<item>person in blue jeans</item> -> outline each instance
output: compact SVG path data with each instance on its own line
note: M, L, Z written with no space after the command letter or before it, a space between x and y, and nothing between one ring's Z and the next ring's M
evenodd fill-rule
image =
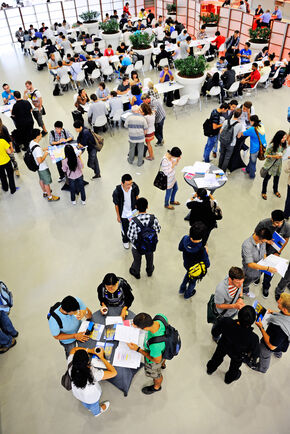
M173 147L169 152L169 149L164 156L161 162L161 169L167 177L167 187L165 196L165 200L164 207L170 210L174 210L174 205L180 205L180 202L176 201L175 200L176 193L178 189L178 185L176 180L175 171L175 167L179 162L181 158L182 152L179 147Z
M68 371L71 378L72 392L75 397L80 400L83 406L89 410L96 417L107 411L110 405L109 400L99 404L102 391L99 381L109 379L114 377L118 374L116 370L105 358L104 352L103 348L93 348L93 349L77 347L71 350L68 360ZM91 364L93 358L89 358L89 354L93 355L101 360L105 366L107 370L98 369Z
M0 354L5 352L7 351L15 345L16 345L16 340L15 338L19 335L18 334L6 312L2 310L0 310Z
M208 138L204 151L203 158L205 162L210 162L210 154L213 149L213 156L216 157L217 151L217 146L220 128L222 127L222 117L223 113L225 119L227 112L229 109L229 105L226 103L222 103L219 108L215 109L211 112L210 119L209 117L211 124L212 128L212 132Z
M193 296L196 292L195 288L197 281L202 279L205 274L203 274L200 276L192 279L189 275L189 269L194 265L203 262L205 266L205 273L210 264L207 249L208 248L203 246L202 239L203 235L206 231L206 226L201 222L194 222L190 229L189 236L185 235L181 240L178 248L183 254L183 264L186 271L184 278L179 290L179 294L184 295L184 298L187 299Z
M255 179L256 167L256 163L260 147L260 143L265 149L267 145L264 126L261 123L260 118L256 115L251 115L250 118L250 128L243 132L238 134L237 138L244 137L250 137L250 157L249 162L246 168L242 168L243 171L249 175L251 179Z

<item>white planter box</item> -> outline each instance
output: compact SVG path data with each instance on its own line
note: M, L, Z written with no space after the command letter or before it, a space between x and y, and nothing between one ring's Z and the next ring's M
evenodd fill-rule
M186 78L180 77L176 72L175 77L176 81L184 86L180 91L180 95L189 95L189 101L190 103L190 99L194 100L198 99L197 98L200 94L201 88L205 80L206 74L205 72L202 77L194 78Z
M111 45L113 50L116 51L117 48L120 43L121 36L121 32L119 31L118 33L110 34L104 34L102 30L100 33L100 34L105 43L106 48L108 48L108 45Z
M142 50L140 49L135 49L131 47L133 50L134 51L139 54L144 56L144 63L143 68L144 72L149 71L150 69L150 63L151 57L153 50L152 45L150 48Z
M215 32L216 33L218 29L217 30L217 26L206 26L206 33L211 37L215 36Z
M255 56L266 46L268 46L268 43L266 42L260 43L256 43L249 41L250 45L251 43L250 49L252 52L251 61L254 61Z
M99 26L98 22L94 23L84 23L83 22L82 27L84 27L89 35L94 34L97 36L99 35Z

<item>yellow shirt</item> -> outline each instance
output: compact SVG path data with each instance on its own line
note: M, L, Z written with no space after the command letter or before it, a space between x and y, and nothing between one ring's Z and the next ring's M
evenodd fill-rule
M0 139L0 165L4 165L8 163L10 160L10 158L6 151L6 150L10 148L10 147L9 143L5 140L4 139Z

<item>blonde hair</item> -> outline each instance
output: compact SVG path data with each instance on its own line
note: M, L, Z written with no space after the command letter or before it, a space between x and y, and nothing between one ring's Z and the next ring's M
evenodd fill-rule
M281 300L281 304L284 309L286 309L289 314L290 314L290 294L286 293L282 293L280 296Z
M156 93L158 93L157 89L154 87L154 83L151 81L149 81L148 84L148 88L152 90Z

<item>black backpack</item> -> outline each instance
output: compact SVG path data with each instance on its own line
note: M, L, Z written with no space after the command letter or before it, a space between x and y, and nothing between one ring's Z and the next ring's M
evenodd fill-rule
M55 135L55 131L53 130L51 130L51 133L53 137L53 138L55 142L56 136ZM63 135L64 133L64 138L67 139L67 135L65 129L62 129Z
M207 118L203 124L203 126L204 136L208 137L213 135L212 121L208 118L208 120Z
M48 321L52 316L55 319L61 330L63 326L61 318L55 313L55 311L61 304L61 302L57 302L56 304L51 307L48 314L47 313L47 317Z
M56 83L53 91L53 96L59 96L61 92L60 91L60 87L58 83Z
M156 315L153 320L162 322L165 327L165 331L164 335L150 338L147 342L148 347L153 344L163 342L165 342L165 349L162 355L163 359L170 360L175 356L177 356L181 348L181 341L180 336L177 330L173 327L160 315Z
M38 145L34 145L30 150L30 146L27 150L23 158L26 165L30 171L36 172L39 170L39 166L36 162L33 155L33 151L34 151L36 147L41 147Z
M138 233L138 237L136 241L134 241L134 244L137 250L140 254L144 254L148 253L153 252L156 250L156 246L158 241L157 235L155 230L153 227L154 219L154 215L150 215L150 218L148 226L143 225L138 218L139 217L134 217L133 220L137 226L141 229Z
M234 126L239 123L237 121L232 124L230 124L230 120L228 120L226 124L220 134L220 142L224 145L229 145L233 142L234 136Z

